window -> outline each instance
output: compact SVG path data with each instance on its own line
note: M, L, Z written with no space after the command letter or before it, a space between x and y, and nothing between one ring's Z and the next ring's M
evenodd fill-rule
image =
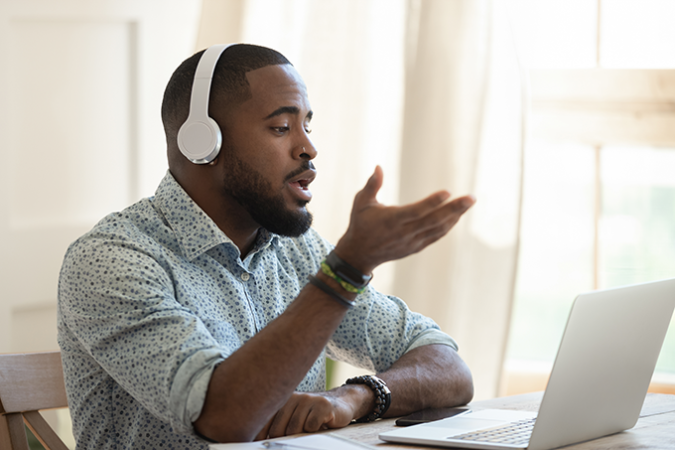
M525 157L521 253L504 388L506 394L543 389L557 350L571 303L579 292L675 276L675 52L672 44L675 40L675 3L667 0L555 0L544 2L528 0L516 2L512 20L530 74L532 91L530 138ZM675 393L675 324L670 326L653 381L654 389Z

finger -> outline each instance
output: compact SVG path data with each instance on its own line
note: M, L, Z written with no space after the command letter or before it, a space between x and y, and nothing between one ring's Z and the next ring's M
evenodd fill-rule
M457 220L475 203L475 199L471 196L465 196L445 203L428 212L415 218L410 218L407 225L412 229L419 231L424 231L453 220Z
M438 240L447 234L458 222L461 217L466 211L465 207L474 203L475 199L471 198L466 201L462 200L458 205L444 205L445 210L442 215L440 211L432 214L434 217L426 217L414 222L411 222L407 227L412 233L407 241L410 253L417 253L432 243Z
M424 248L446 235L457 224L463 213L449 216L445 221L439 223L435 226L426 228L426 229L419 228L413 239L416 243L417 250L415 252L421 251Z
M265 425L256 436L254 440L258 441L259 440L263 440L268 438L269 434L269 430L271 426L274 419L274 417L271 418Z
M449 221L434 228L429 229L422 232L415 236L416 245L417 249L416 252L420 251L443 237L457 224L459 217Z
M464 207L466 211L476 203L476 198L472 195L466 195L455 200L460 202L462 207Z
M427 247L441 239L447 233L442 233L438 234L431 234L427 235L426 239L422 241L418 242L418 246L415 252L413 253L417 253L423 250Z
M290 400L280 409L272 420L272 422L269 428L268 434L270 438L285 436L288 425L291 418L292 417L297 406L297 400L296 402L293 395Z
M304 431L309 432L316 432L323 428L327 428L326 424L332 422L335 418L331 403L327 401L325 402L314 404L307 417L304 424Z
M398 207L397 215L397 219L403 221L409 221L418 219L426 216L438 208L446 202L450 196L449 191L439 191L421 200L414 203Z
M288 422L285 432L286 435L289 435L301 433L304 431L310 431L305 429L305 423L307 418L310 413L312 405L310 402L300 402L294 411Z
M376 197L383 183L383 169L377 164L373 173L362 190L358 192L355 198L355 206L363 206L375 202L377 202Z

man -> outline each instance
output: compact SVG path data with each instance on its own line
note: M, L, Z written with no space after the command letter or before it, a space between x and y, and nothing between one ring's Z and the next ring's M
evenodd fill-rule
M305 207L312 197L308 187L316 175L312 160L318 154L308 136L312 113L303 81L283 55L261 46L235 45L221 55L213 77L209 113L222 131L222 150L209 164L194 164L182 155L176 137L188 114L193 79L201 52L188 59L176 70L167 87L162 108L168 148L169 170L154 196L106 218L68 249L59 283L59 336L70 406L78 448L204 448L208 441L245 441L346 426L353 420L399 415L428 407L451 406L468 402L473 396L471 374L456 352L456 344L429 319L409 311L401 300L381 295L366 283L377 265L417 252L446 234L474 201L470 196L448 201L450 194L442 190L412 205L388 208L375 200L384 176L379 166L355 199L348 229L334 248L310 228L311 216ZM362 378L325 393L325 355L378 372L378 378ZM364 282L342 279L333 272L337 267Z

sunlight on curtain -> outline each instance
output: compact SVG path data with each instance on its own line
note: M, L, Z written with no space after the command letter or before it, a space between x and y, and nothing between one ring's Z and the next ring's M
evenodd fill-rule
M505 14L490 0L435 1L431 0L277 0L229 1L231 14L215 13L214 0L204 1L200 47L223 41L238 41L269 46L285 53L305 79L314 113L312 138L320 153L316 160L319 176L313 185L315 229L335 243L346 228L354 194L359 191L377 163L384 167L385 182L379 198L382 203L394 204L415 201L443 188L456 194L475 193L479 202L450 235L417 256L378 268L373 282L379 290L403 297L413 309L429 315L459 341L460 352L474 372L477 399L496 395L508 326L516 257L520 187L521 111L518 73Z
M346 229L354 195L361 189L377 164L383 167L386 181L378 199L383 202L393 203L397 200L401 122L404 56L401 50L404 40L405 2L401 0L351 1L325 1L319 2L296 0L279 1L272 3L268 0L250 0L247 4L242 41L272 47L284 53L296 67L305 80L314 112L312 138L319 152L316 162L319 175L312 187L315 195L311 208L315 215L315 227L327 238L335 243ZM382 275L378 273L378 283L382 284Z
M520 76L509 28L507 12L499 2L423 1L417 3L419 10L414 63L410 64L406 87L406 107L402 156L401 202L410 201L440 187L448 188L456 194L473 193L479 199L472 212L445 238L429 249L397 264L395 293L405 299L412 308L432 317L460 343L460 353L473 371L477 399L495 396L497 392L508 330L516 265L521 176L522 128Z

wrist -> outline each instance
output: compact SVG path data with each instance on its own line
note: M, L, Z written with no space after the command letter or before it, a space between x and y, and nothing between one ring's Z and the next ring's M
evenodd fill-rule
M357 420L369 414L375 408L375 396L372 390L367 385L356 384L348 385L346 384L339 387L335 388L335 392L344 399L346 403L350 406L350 413L351 417L350 422Z
M320 278L324 283L328 285L333 289L337 291L340 295L345 297L348 301L355 301L357 294L355 293L344 290L342 286L334 279L330 277L324 273L320 270L315 274L316 278Z
M370 263L358 249L352 249L353 246L344 243L342 238L336 246L333 251L338 257L358 271L365 275L372 275L373 271L377 265Z
M378 377L373 375L365 375L351 378L346 381L346 385L363 385L369 388L373 394L374 398L374 402L372 404L373 408L365 414L356 418L356 422L372 422L382 417L388 410L391 404L391 392L384 381Z
M359 294L363 293L372 279L372 275L366 275L339 257L335 251L331 251L321 263L321 272L335 281L347 292Z
M316 276L309 275L309 283L325 293L327 295L333 300L340 304L344 307L351 308L355 305L354 300L355 295L347 290L340 294L335 288L335 280L333 280L324 273L320 271ZM334 282L330 284L326 283L322 278L327 278ZM348 297L342 294L345 292L350 295Z

